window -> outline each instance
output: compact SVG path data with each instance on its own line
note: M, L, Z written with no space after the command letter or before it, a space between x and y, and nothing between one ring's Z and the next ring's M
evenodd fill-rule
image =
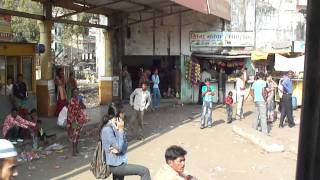
M20 57L22 56L0 56L0 95L5 96L7 96L12 94L12 85L17 79L16 80L18 73L22 73L24 78L24 82L26 83L28 91L32 91L33 75L33 58L30 56Z

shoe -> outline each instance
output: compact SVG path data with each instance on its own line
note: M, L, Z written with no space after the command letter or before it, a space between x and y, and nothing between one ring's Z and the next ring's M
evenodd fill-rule
M200 126L200 129L204 129L205 127L204 126Z
M289 124L289 128L294 128L295 126L295 124L291 124L290 126Z
M212 127L212 126L211 124L206 127L210 128Z
M10 141L13 145L17 145L17 141Z
M233 122L231 121L226 122L229 124L230 124Z
M145 139L144 136L140 135L142 136L137 137L137 140L140 141L144 140Z
M284 128L284 125L283 124L279 124L279 128Z
M25 141L24 140L19 138L18 137L17 142L21 143Z

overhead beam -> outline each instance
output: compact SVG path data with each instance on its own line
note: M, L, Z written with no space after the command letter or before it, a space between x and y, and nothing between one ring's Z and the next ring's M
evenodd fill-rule
M153 7L142 3L136 2L132 0L124 0L127 2L132 4L141 6L147 9L152 9L158 12L163 12L163 10L161 9L155 8Z
M112 29L109 26L97 24L94 24L86 22L75 21L66 19L54 19L54 22L61 23L70 24L82 26L88 27L92 27L104 29L108 30Z
M45 16L33 14L24 12L16 11L0 8L0 14L7 15L22 17L27 18L39 20L44 20L45 18Z
M177 12L168 13L157 16L150 18L145 19L130 23L126 24L125 26L128 26L137 24L145 22L154 20L155 19L161 18L173 15L182 13L190 11L193 11L190 9L184 9L186 10L175 11ZM124 26L119 26L119 27L114 28L117 29L122 27Z
M81 1L77 1L63 0L56 0L52 2L54 6L60 7L75 11L80 12L78 11L83 11L85 8L83 6L72 3L74 2L85 5L85 6L94 7L96 7L91 5L86 4ZM108 16L112 15L115 11L107 8L101 8L97 9L90 13L99 14L100 14ZM38 1L40 0L35 0Z
M123 1L125 0L118 0L116 1L110 2L98 5L99 6L93 6L85 9L81 11L78 11L62 15L63 16L56 17L57 19L66 17L74 15L79 13L88 12L92 12L96 10L100 9L106 6L122 2Z
M23 12L16 11L4 9L0 8L0 14L7 15L15 16L20 17L32 19L38 20L42 20L41 21L45 20L45 16L32 14ZM64 19L54 19L53 22L60 23L70 24L82 26L88 27L92 27L106 29L110 29L110 27L105 25L93 24L92 23L76 21Z

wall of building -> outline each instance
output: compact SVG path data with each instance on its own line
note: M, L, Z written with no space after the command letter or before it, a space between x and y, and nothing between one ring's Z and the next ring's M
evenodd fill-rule
M180 55L180 35L179 24L180 14L174 15L156 19L155 24L155 30L153 30L153 20L142 23L130 26L130 39L126 35L125 42L125 55L170 55ZM190 31L221 31L223 23L222 23L221 19L213 15L209 16L193 11L189 11L181 14L181 54L191 55L189 44L189 35ZM153 45L153 32L155 37L155 48ZM128 34L128 29L126 29L126 34Z

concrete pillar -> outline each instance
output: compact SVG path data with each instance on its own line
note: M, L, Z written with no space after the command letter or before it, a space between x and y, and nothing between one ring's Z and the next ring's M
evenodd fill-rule
M40 30L40 44L44 44L45 46L45 52L40 56L41 68L41 80L48 80L53 79L52 74L52 60L51 41L52 43L51 31L53 26L53 22L51 21L38 21L38 23Z
M112 78L113 74L112 63L113 58L112 49L112 32L109 30L103 30L104 51L100 52L103 54L101 54L103 58L100 59L99 66L100 70L99 85L99 96L100 104L106 104L112 101L113 90L112 85Z
M304 79L303 106L301 115L300 134L299 143L298 160L296 180L318 180L320 176L320 137L319 139L320 131L320 101L319 97L320 87L320 73L319 69L320 65L320 23L319 19L320 15L320 0L309 0L307 8L307 20L306 43L305 54L306 52L305 60Z
M37 107L39 115L44 116L53 116L55 112L56 101L55 90L55 86L53 78L52 67L53 61L52 56L51 45L51 41L52 37L51 32L53 26L53 22L51 21L38 21L38 23L40 30L40 43L45 45L45 51L44 53L40 55L41 73L41 80L37 81Z

